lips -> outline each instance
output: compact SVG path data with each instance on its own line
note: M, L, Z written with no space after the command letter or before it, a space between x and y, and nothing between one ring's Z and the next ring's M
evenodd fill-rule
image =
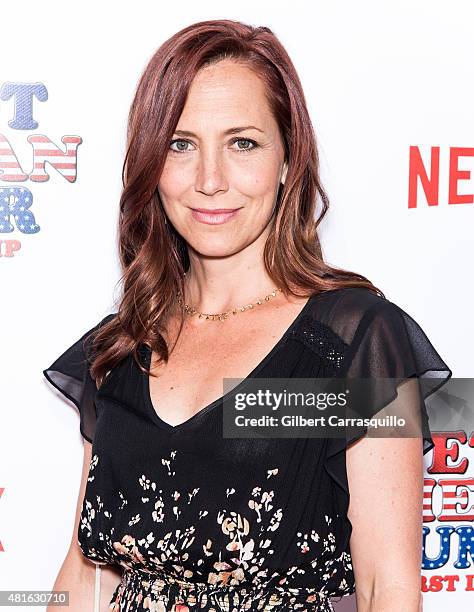
M210 225L216 225L224 223L234 218L238 213L240 209L221 209L191 209L191 213L193 217L196 221Z

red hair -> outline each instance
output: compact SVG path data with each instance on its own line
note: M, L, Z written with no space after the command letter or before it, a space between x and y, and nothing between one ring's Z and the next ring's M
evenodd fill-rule
M285 184L280 186L270 231L263 253L264 265L273 282L287 294L303 296L342 287L365 287L384 298L383 293L362 275L330 266L324 262L317 230L329 207L329 200L319 178L319 158L315 135L298 75L284 47L269 27L256 27L232 20L208 20L189 25L164 42L150 59L139 80L128 118L127 149L122 172L123 190L121 196L118 234L123 290L117 316L101 327L94 339L95 356L90 372L100 385L107 371L132 352L141 369L149 373L138 359L137 347L144 342L164 360L168 359L168 347L162 334L169 316L174 309L176 290L184 294L183 275L189 265L186 243L166 219L157 187L167 157L170 141L182 112L193 79L202 68L225 59L232 59L252 69L264 81L268 105L280 129L288 167Z

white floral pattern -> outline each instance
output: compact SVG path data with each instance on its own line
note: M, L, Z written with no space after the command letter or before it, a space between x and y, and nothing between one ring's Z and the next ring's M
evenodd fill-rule
M190 421L189 428L165 428L149 402L148 379L131 354L112 369L98 391L88 371L89 358L88 339L101 324L115 317L113 312L61 354L43 373L80 410L82 435L94 445L78 530L78 543L89 560L122 566L124 574L111 599L111 611L207 612L279 611L328 612L332 609L331 599L355 592L355 582L349 546L351 526L347 516L349 497L345 459L345 440L300 440L268 442L263 440L224 440L220 430L222 403L216 402ZM363 287L341 287L332 290L315 292L280 341L248 378L325 378L342 375L358 378L393 378L418 376L423 379L423 398L433 389L427 373L437 371L436 389L449 379L451 372L416 321L395 304ZM150 366L150 348L142 343L138 352L146 368ZM424 452L433 447L432 439L424 436ZM369 408L375 414L380 402Z
M280 469L276 466L262 466L246 500L233 485L224 489L221 498L226 504L213 510L205 507L207 498L200 487L180 491L173 483L180 465L178 451L174 449L161 460L162 469L155 474L145 473L137 475L134 499L127 499L119 490L116 511L111 504L107 509L100 495L93 495L92 478L83 503L79 532L79 543L84 554L92 560L118 564L124 568L123 576L110 604L110 610L126 612L147 610L185 612L197 609L210 612L254 610L269 611L290 610L327 612L332 610L331 594L323 585L340 575L338 596L352 591L345 574L352 571L350 555L345 551L335 559L336 535L331 528L333 518L324 514L325 529L294 532L293 548L300 563L279 571L270 563L279 545L285 509L279 497ZM321 587L294 587L294 578L310 570L320 576ZM90 466L90 475L101 469L100 454L95 451ZM97 541L102 544L102 549L89 544ZM212 520L216 528L209 528ZM200 527L204 520L207 527Z

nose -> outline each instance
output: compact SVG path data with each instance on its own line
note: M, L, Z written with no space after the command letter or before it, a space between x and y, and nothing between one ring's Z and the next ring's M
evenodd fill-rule
M196 171L195 186L195 190L208 195L212 195L219 191L225 191L228 189L227 174L222 154L217 148L210 148L205 150L201 149L198 164Z

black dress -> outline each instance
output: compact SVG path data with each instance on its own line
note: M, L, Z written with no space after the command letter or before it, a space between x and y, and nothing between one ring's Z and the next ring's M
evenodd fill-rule
M123 575L110 604L110 610L240 612L245 610L327 612L333 610L331 600L356 591L349 544L352 527L347 516L349 497L345 458L349 440L342 438L230 439L222 438L222 397L179 425L171 426L157 416L150 399L148 380L130 355L110 372L98 392L88 370L88 334L116 314L109 314L64 352L44 373L45 377L79 408L82 436L94 444L77 537L83 553L91 561L123 566ZM415 320L392 302L362 288L346 288L314 294L275 346L241 384L254 377L330 377L334 376L404 378L417 377L423 399L446 382L452 373ZM142 344L139 355L149 365L150 348ZM424 438L424 453L434 447L430 434Z

